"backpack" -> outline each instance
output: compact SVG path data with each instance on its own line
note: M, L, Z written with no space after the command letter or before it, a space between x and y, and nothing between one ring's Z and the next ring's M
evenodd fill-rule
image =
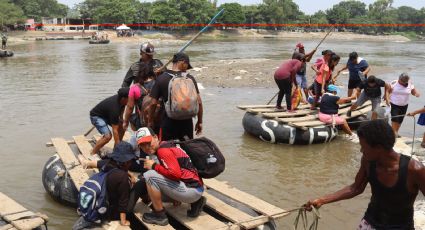
M168 99L165 105L165 109L167 114L169 118L177 120L182 120L189 119L197 115L199 109L198 98L198 94L194 83L190 77L180 75L178 76L167 72L172 78L169 83L168 88Z
M116 169L114 168L107 172L101 171L93 175L81 186L78 197L78 211L83 217L87 221L95 223L101 223L101 219L107 212L109 204L108 200L106 182L107 175L112 171Z
M213 178L217 176L224 171L225 167L225 159L223 155L217 146L209 139L205 137L198 138L184 141L178 141L174 142L177 146L184 150L187 153L191 160L193 165L198 171L199 176L203 178Z

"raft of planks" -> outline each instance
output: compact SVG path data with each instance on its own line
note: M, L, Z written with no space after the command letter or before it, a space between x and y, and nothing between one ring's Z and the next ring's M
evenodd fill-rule
M231 229L252 229L273 220L289 215L287 211L266 202L254 196L239 190L215 179L203 179L207 188L203 195L207 198L206 206L214 212L214 216L202 211L200 216L196 218L187 217L186 212L189 208L188 204L184 204L174 207L175 206L165 204L167 215L175 220L180 224L188 229L194 230ZM101 138L97 133L92 140L83 136L73 136L73 140L66 140L62 138L51 138L52 142L45 144L48 146L54 146L57 153L67 168L69 168L68 172L77 189L89 178L90 171L84 170L80 163L79 159L88 157L92 148L92 143ZM181 229L170 225L164 226L160 226L146 223L142 221L142 214L152 210L140 201L136 205L134 212L135 216L146 229L157 230ZM253 216L234 207L210 194L208 190L213 190L223 195L231 200L238 202L250 208L259 214L257 216ZM111 152L113 145L113 140L104 147L103 151ZM119 229L112 226L118 226L115 221L107 226L103 226L104 229ZM128 140L131 135L127 132L124 137L124 140ZM75 144L78 148L70 148ZM218 214L219 218L213 217ZM130 229L121 227L120 229Z
M43 225L47 222L47 216L27 210L27 209L15 201L4 194L0 192L0 220L3 219L7 224L0 227L1 230L21 230L34 229L39 227Z
M286 112L282 110L276 110L274 105L241 105L236 107L247 112L256 114L263 117L267 119L275 120L281 123L284 123L294 127L304 129L312 127L316 127L326 125L318 119L318 110L311 110L309 104L300 104L295 112ZM358 107L356 110L352 111L351 117L347 117L347 113L351 106L351 103L341 104L338 113L340 117L350 120L363 115L367 114L372 109L371 102L367 100L363 105Z

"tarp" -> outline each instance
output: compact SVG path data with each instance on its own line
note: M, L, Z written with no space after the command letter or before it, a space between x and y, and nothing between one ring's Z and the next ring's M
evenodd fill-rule
M119 30L128 30L132 29L130 28L124 24L121 25L115 29Z

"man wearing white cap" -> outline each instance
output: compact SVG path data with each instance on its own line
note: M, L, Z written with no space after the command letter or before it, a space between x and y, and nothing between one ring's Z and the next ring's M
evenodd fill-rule
M136 62L132 64L124 78L122 85L122 87L130 87L130 86L139 75L140 74L139 72L141 63L147 64L149 67L148 75L151 76L157 76L162 72L158 69L163 66L163 64L160 60L156 59L153 58L154 53L155 55L154 47L151 43L147 42L142 44L140 49L140 53L141 59Z
M168 220L162 202L164 200L182 202L191 204L191 209L186 212L189 217L198 217L207 200L202 195L204 191L203 182L199 175L197 170L192 164L188 155L182 149L177 147L171 142L160 142L157 136L151 128L143 127L138 130L136 134L138 144L142 151L150 155L156 155L159 163L149 159L144 159L144 168L149 170L143 174L146 183L148 193L153 205L153 209L151 213L144 213L142 218L144 222L161 225L168 225Z

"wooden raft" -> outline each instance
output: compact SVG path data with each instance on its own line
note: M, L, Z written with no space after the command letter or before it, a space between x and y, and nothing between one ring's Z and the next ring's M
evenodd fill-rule
M274 105L241 105L236 107L247 112L256 114L261 116L267 119L271 119L297 128L306 129L312 127L318 127L326 124L322 122L318 119L318 110L311 110L309 104L300 104L294 113L286 112L282 110L276 110ZM351 118L346 115L350 108L351 103L341 104L338 112L339 116L348 120L364 115L372 110L371 102L367 100L363 105L358 107L356 110L352 111Z
M202 211L199 217L195 218L187 217L186 211L190 208L188 204L184 204L175 207L170 204L165 203L167 215L187 228L192 230L235 229L251 229L262 225L272 220L289 215L289 213L282 209L266 202L256 197L241 191L215 179L205 179L204 181L207 188L203 195L207 198L206 206L217 215L220 216L220 220L206 212ZM99 139L100 135L96 134L91 140L82 135L78 136L73 136L73 140L66 141L62 138L52 138L52 142L45 145L50 146L54 146L58 154L64 163L69 172L69 174L77 189L79 189L84 182L89 176L87 170L83 169L78 159L83 159L88 157L92 148L92 143ZM135 217L148 229L153 230L163 230L180 229L171 225L161 226L145 223L142 219L142 214L152 210L142 202L140 200L136 205L134 212ZM232 200L251 208L257 212L259 216L253 216L238 209L217 198L209 193L208 190L213 190ZM113 147L113 140L104 147L104 151L110 152ZM103 226L104 229L118 229L110 226L119 226L114 221L107 226ZM70 145L76 144L78 151L74 152ZM130 133L127 132L123 139L127 141L130 137ZM73 165L72 169L66 165Z
M28 210L24 207L19 204L15 201L4 194L0 192L0 219L5 220L8 224L0 227L1 230L13 230L20 229L24 230L33 229L39 227L47 222L47 217L43 215L34 213L34 212Z

